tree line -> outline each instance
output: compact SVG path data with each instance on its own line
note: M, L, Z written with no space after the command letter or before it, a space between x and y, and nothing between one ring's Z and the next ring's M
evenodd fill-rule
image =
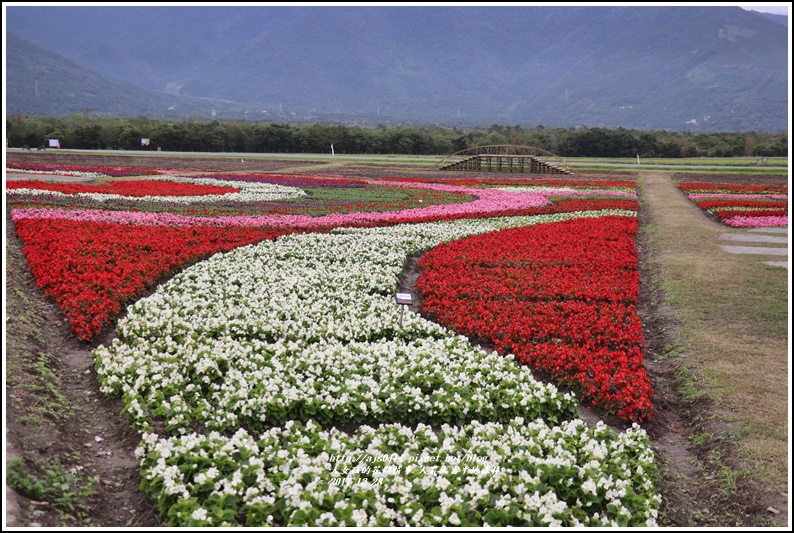
M50 139L58 139L64 149L97 149L273 153L315 153L372 154L446 155L477 146L510 144L537 147L563 157L619 157L672 158L762 156L788 156L788 133L740 132L719 132L703 133L614 129L598 127L556 128L539 125L533 128L497 125L463 130L436 126L369 126L316 123L311 125L238 121L177 121L146 118L96 118L84 113L62 118L31 118L18 115L6 118L6 147L47 147Z

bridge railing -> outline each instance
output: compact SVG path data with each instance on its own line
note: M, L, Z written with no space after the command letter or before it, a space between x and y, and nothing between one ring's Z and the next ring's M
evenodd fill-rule
M563 159L550 152L539 148L519 145L488 145L471 147L443 158L436 166L436 170L460 170L526 173L557 174L571 174L572 170Z

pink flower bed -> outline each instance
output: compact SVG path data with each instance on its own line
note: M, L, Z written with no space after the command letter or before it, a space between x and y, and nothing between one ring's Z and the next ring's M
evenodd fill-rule
M724 223L732 227L788 227L788 216L762 216L758 217L746 216L736 216L725 220Z
M679 189L693 202L723 223L731 227L771 227L788 225L788 203L780 200L788 200L788 189L786 185L766 184L746 184L686 182L678 184Z
M55 218L101 222L147 225L191 226L215 226L219 227L242 226L300 227L304 228L357 225L363 223L391 222L396 223L405 221L406 217L418 220L483 214L548 206L553 203L540 193L516 193L493 189L472 189L434 184L422 184L406 183L405 186L472 194L478 197L475 201L463 204L440 205L389 212L342 213L315 217L304 215L232 216L214 217L185 216L166 213L142 213L88 210L41 209L33 208L15 210L15 218Z

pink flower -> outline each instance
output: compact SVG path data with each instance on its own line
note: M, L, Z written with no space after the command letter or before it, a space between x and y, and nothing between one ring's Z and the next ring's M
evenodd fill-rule
M777 227L779 226L788 227L788 216L765 216L757 217L737 216L724 220L724 223L733 227Z

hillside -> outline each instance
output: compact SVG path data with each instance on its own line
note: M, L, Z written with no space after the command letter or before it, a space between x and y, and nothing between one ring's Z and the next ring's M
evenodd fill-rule
M9 34L6 47L6 114L21 113L40 116L64 116L90 110L94 115L115 116L184 117L192 113L199 114L206 113L208 106L232 113L240 111L233 104L195 97L173 95L141 88L127 82L105 76L81 64Z
M142 114L151 112L155 106L165 106L165 100L131 85L111 80L77 63L9 34L6 45L6 92L9 112L35 110L39 113L57 115L65 113L75 113L84 108L100 110L107 113Z
M785 130L788 126L788 31L780 21L735 7L492 7L470 6L448 7L33 7L7 7L7 31L78 62L104 76L159 94L214 100L188 108L180 101L175 112L201 118L233 116L269 120L419 121L449 125L504 124L617 127L706 131L721 130ZM9 75L7 109L40 112ZM36 56L15 49L19 61L37 62ZM16 70L26 72L33 68L20 66ZM20 42L9 40L12 49Z

